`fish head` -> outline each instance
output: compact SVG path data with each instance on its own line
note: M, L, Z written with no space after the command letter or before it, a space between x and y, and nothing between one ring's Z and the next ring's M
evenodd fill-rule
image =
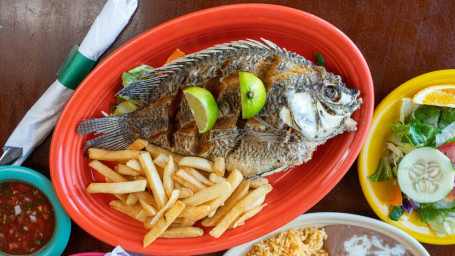
M337 83L322 83L309 86L302 86L292 90L287 93L287 105L282 108L280 112L280 117L282 121L292 128L300 132L305 137L311 140L324 140L332 137L336 135L338 130L343 126L344 122L360 105L362 99L357 99L360 91L347 88L342 82Z

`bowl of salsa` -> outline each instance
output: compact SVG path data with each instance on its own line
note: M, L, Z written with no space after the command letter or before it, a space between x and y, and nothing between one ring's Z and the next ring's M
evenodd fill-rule
M71 229L71 220L61 205L57 198L50 180L41 174L31 169L19 166L0 166L0 254L5 255L60 255L64 250L68 242Z

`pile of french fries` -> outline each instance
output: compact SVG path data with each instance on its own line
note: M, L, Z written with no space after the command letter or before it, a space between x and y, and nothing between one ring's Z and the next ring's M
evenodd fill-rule
M140 139L134 142L125 150L115 151L93 148L88 149L88 154L91 161L89 166L104 176L107 182L89 184L87 189L88 193L107 193L115 195L118 199L110 202L110 207L144 223L145 229L149 230L143 241L144 248L158 238L175 238L196 237L204 235L204 229L194 225L198 220L205 227L213 227L209 234L214 237L219 238L228 228L235 228L244 224L246 220L254 216L266 206L265 197L272 189L267 179L263 178L245 181L240 171L235 169L230 171L225 171L225 160L217 157L214 162L199 157L182 157ZM112 169L100 161L114 161L118 164Z

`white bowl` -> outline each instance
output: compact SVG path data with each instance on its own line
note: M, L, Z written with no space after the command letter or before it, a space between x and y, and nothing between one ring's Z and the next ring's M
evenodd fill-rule
M266 235L248 243L235 247L227 251L223 256L239 256L247 253L255 243L265 240L282 231L290 229L298 229L313 226L323 226L337 224L352 225L373 230L383 234L395 240L405 248L406 248L408 252L415 256L429 256L429 254L423 246L415 239L403 231L387 223L371 218L358 215L343 213L339 213L324 212L320 213L312 213L304 214L300 216L286 225Z

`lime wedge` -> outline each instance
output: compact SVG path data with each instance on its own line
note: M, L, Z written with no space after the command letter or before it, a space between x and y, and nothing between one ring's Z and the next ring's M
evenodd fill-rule
M252 117L259 113L263 107L265 103L266 97L266 90L261 80L253 74L246 72L239 72L239 78L241 91L242 111L242 118L247 119Z
M200 133L204 133L208 131L212 128L216 121L218 116L218 107L216 102L212 94L207 90L203 88L197 87L189 87L183 90L183 91L188 104L191 110L197 126Z
M113 115L118 115L131 112L138 110L138 106L131 102L127 101L124 101L122 102L116 106L115 111L114 109Z

